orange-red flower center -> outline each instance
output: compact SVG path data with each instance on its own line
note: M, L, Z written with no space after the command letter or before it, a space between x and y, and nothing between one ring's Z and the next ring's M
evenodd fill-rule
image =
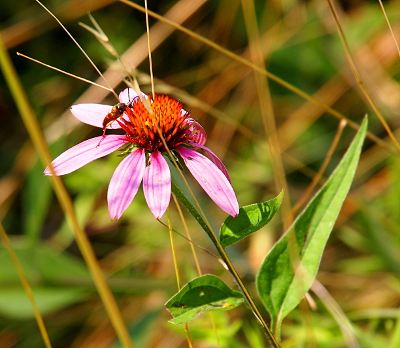
M173 149L183 144L190 142L192 137L187 120L191 114L182 112L182 103L177 100L166 95L156 94L152 100L150 96L142 99L138 97L134 99L131 105L124 111L128 115L128 119L121 117L118 121L126 133L127 140L139 147L143 148L147 151L153 151L157 150L163 152L167 151L160 135L161 132L163 138L169 149Z

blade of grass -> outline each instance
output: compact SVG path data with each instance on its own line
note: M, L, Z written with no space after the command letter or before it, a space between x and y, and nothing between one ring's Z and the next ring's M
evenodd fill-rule
M109 88L116 98L119 101L118 96L112 88L110 84L106 78L104 77L102 73L83 49L75 39L61 22L51 11L38 0L36 0L37 3L55 19L60 26L68 35L75 44L87 59L99 75L108 86Z
M154 79L153 72L152 56L151 51L150 33L149 22L148 7L147 0L144 0L145 4L145 9L146 9L145 13L146 17L146 26L147 40L148 50L149 66L149 70L151 82L151 87L153 99L155 95Z
M254 71L254 74L262 118L264 126L264 131L269 145L274 173L276 194L283 190L286 192L283 198L281 207L283 219L283 229L287 230L293 221L290 207L289 192L289 188L287 184L285 172L281 157L282 152L276 129L275 115L272 106L272 99L270 93L267 79L263 76ZM254 63L258 66L264 68L264 56L262 51L254 3L252 0L243 0L241 1L249 45L251 56Z
M46 348L51 348L52 346L44 322L43 318L41 315L35 300L33 292L31 287L27 279L24 271L16 253L12 246L11 242L7 235L6 231L4 229L2 224L0 222L0 239L6 248L9 254L12 261L16 268L22 284L28 297L33 309L38 326L44 342Z
M340 120L345 120L350 127L358 131L361 126L336 110L321 102L317 99L304 92L300 89L282 79L275 75L244 58L208 39L186 28L181 25L158 14L149 10L149 15L173 27L195 39L207 45L225 55L243 64L274 81L289 90L306 100L307 100L324 110L331 115ZM389 152L399 157L399 152L394 149L387 143L372 133L367 131L367 136L368 138L384 148ZM142 12L146 12L145 8L128 0L118 0Z
M188 241L191 241L191 237L186 221L181 208L177 199L174 194L172 196L173 199L181 220L185 230L186 236ZM202 271L200 265L194 245L192 242L189 242L189 243L194 260L196 268L197 273L199 277L202 276ZM211 321L216 340L217 344L217 347L220 348L219 338L217 328L216 326L214 317L212 312L209 312L210 321Z
M307 188L300 200L296 203L292 210L292 214L295 215L298 211L306 202L309 198L312 192L321 179L325 170L327 167L338 144L346 123L345 121L340 121L337 131L330 147L320 168L314 177L311 183Z
M342 310L339 305L322 284L316 279L315 279L310 289L317 295L328 310L334 318L338 324L347 343L347 347L352 348L359 348L359 344L356 337L355 333L350 321Z
M186 221L181 208L178 201L175 196L176 195L172 195L175 205L179 214L181 220L184 227L187 239L190 241L192 240ZM201 268L195 248L193 243L189 243L192 253L196 268L196 269L198 276L202 276L202 272Z
M383 116L376 104L374 100L362 81L360 73L357 67L351 52L344 32L340 22L339 17L335 8L332 2L332 0L328 0L329 6L336 23L340 39L344 47L347 59L357 84L367 100L370 105L376 114L379 120L389 136L393 143L396 147L399 152L400 150L400 145L397 140Z
M389 20L382 2L382 0L378 0L383 13L389 29L390 31L394 42L399 56L400 58L400 50L399 45L394 34L392 27Z
M180 289L181 291L181 278L179 269L178 265L178 261L176 251L173 233L171 217L170 216L170 210L168 207L167 212L168 227L172 253L174 266L177 283L178 292ZM189 348L193 348L193 346L191 338L189 332L189 328L187 323L184 324L184 329L187 341Z
M21 115L22 119L35 146L44 164L49 165L53 175L50 178L52 182L54 189L66 216L75 234L76 241L92 275L94 282L112 323L120 340L126 348L134 348L127 329L112 293L105 280L87 236L78 223L72 202L60 178L56 176L51 166L51 156L40 127L29 103L14 67L0 37L0 64L4 75Z
M179 23L183 23L195 13L208 0L190 0L186 1L180 1L175 4L165 13L165 17L170 18ZM145 33L128 48L120 57L120 61L129 63L132 68L136 67L148 57L147 44L147 34ZM45 131L48 142L51 143L67 132L76 127L79 121L74 122L75 118L71 119L69 110L60 116L58 120L54 122ZM174 29L162 23L156 23L150 28L150 32L152 39L152 50L154 50L168 38L173 33ZM98 89L90 86L73 104L88 103L100 103L110 92ZM112 88L116 88L121 82L121 75L119 70L113 65L102 74L109 82ZM98 78L95 82L102 83L102 78Z

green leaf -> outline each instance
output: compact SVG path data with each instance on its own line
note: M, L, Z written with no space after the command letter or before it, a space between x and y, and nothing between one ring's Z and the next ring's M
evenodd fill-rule
M91 295L88 292L83 290L70 287L35 287L32 289L35 300L41 315L46 315L69 306L85 299ZM34 318L34 312L31 303L28 298L26 291L20 285L8 288L3 288L1 292L0 301L0 313L10 318L21 319L30 319Z
M229 216L222 225L220 231L220 241L222 246L225 247L233 244L255 232L267 224L277 212L281 204L283 196L283 191L277 197L266 202L253 204L239 208L239 215L236 217Z
M170 322L174 324L182 324L190 322L204 312L207 311L228 310L236 307L244 301L242 294L231 289L219 278L213 275L204 275L193 280L188 283L175 295L168 301L165 305L174 318Z
M38 242L34 250L31 250L28 243L16 243L12 240L13 246L20 262L29 281L35 283L42 280L49 284L54 285L64 284L76 285L81 282L87 286L92 287L92 280L85 264L78 259L66 253L61 253L55 250L43 243ZM12 284L20 284L20 278L6 249L0 249L0 263L1 267L0 278L0 287Z
M16 242L12 239L12 243L20 263L29 282L32 286L35 300L41 314L45 315L64 308L87 299L92 293L92 280L85 264L66 253L61 253L50 248L49 246L38 241L34 250L30 248L29 242L20 241ZM24 319L29 319L34 318L34 312L25 290L22 286L20 278L14 264L11 259L7 250L0 248L0 263L1 267L0 278L0 313L11 318Z
M50 181L43 174L43 165L41 161L37 161L27 176L25 185L22 191L23 198L22 202L23 208L23 216L22 220L24 228L24 232L27 237L31 247L34 247L37 241L40 237L40 234L43 222L45 218L51 202L52 192Z
M273 330L279 333L280 324L283 319L300 301L310 287L316 275L325 245L336 220L344 200L348 192L356 170L367 128L367 119L365 119L348 150L334 172L326 183L297 219L289 230L277 243L263 261L256 279L256 283L259 294L264 304L271 316ZM292 269L301 260L301 267L297 267L296 274Z

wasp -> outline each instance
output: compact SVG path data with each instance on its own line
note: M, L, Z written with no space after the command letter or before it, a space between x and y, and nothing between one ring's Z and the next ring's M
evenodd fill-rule
M103 137L104 137L107 127L111 125L112 123L118 119L123 116L124 112L132 106L131 102L127 103L119 103L113 106L109 113L106 115L103 121Z
M125 111L130 110L128 109L132 106L132 102L128 102L130 103L118 103L112 107L112 108L108 114L107 112L107 114L103 120L103 133L102 138L97 146L101 145L100 144L103 140L105 136L106 129L115 121L122 117Z

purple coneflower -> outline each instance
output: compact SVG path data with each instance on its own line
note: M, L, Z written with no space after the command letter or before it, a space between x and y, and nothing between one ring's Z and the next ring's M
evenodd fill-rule
M229 174L221 161L211 150L204 146L206 139L206 134L202 126L190 117L190 113L182 109L182 103L166 95L156 94L153 99L143 94L140 98L132 89L126 89L119 94L120 103L125 104L125 112L106 124L109 129L123 129L126 134L122 135L113 134L96 137L85 141L71 148L63 153L52 162L56 175L64 175L72 172L96 159L103 157L115 151L124 145L123 152L125 156L116 169L111 179L108 191L108 204L110 218L118 220L133 200L142 181L145 198L148 205L155 218L161 218L169 205L171 193L171 177L170 170L164 155L168 157L168 152L157 129L159 129L169 149L174 156L178 154L183 160L189 170L212 200L223 210L234 217L238 215L238 203L230 181ZM79 104L71 107L71 111L76 118L85 123L102 129L104 120L113 108L109 105L91 104ZM207 153L208 158L196 151L200 149ZM44 171L44 175L52 175L48 167ZM148 110L150 105L152 112Z

